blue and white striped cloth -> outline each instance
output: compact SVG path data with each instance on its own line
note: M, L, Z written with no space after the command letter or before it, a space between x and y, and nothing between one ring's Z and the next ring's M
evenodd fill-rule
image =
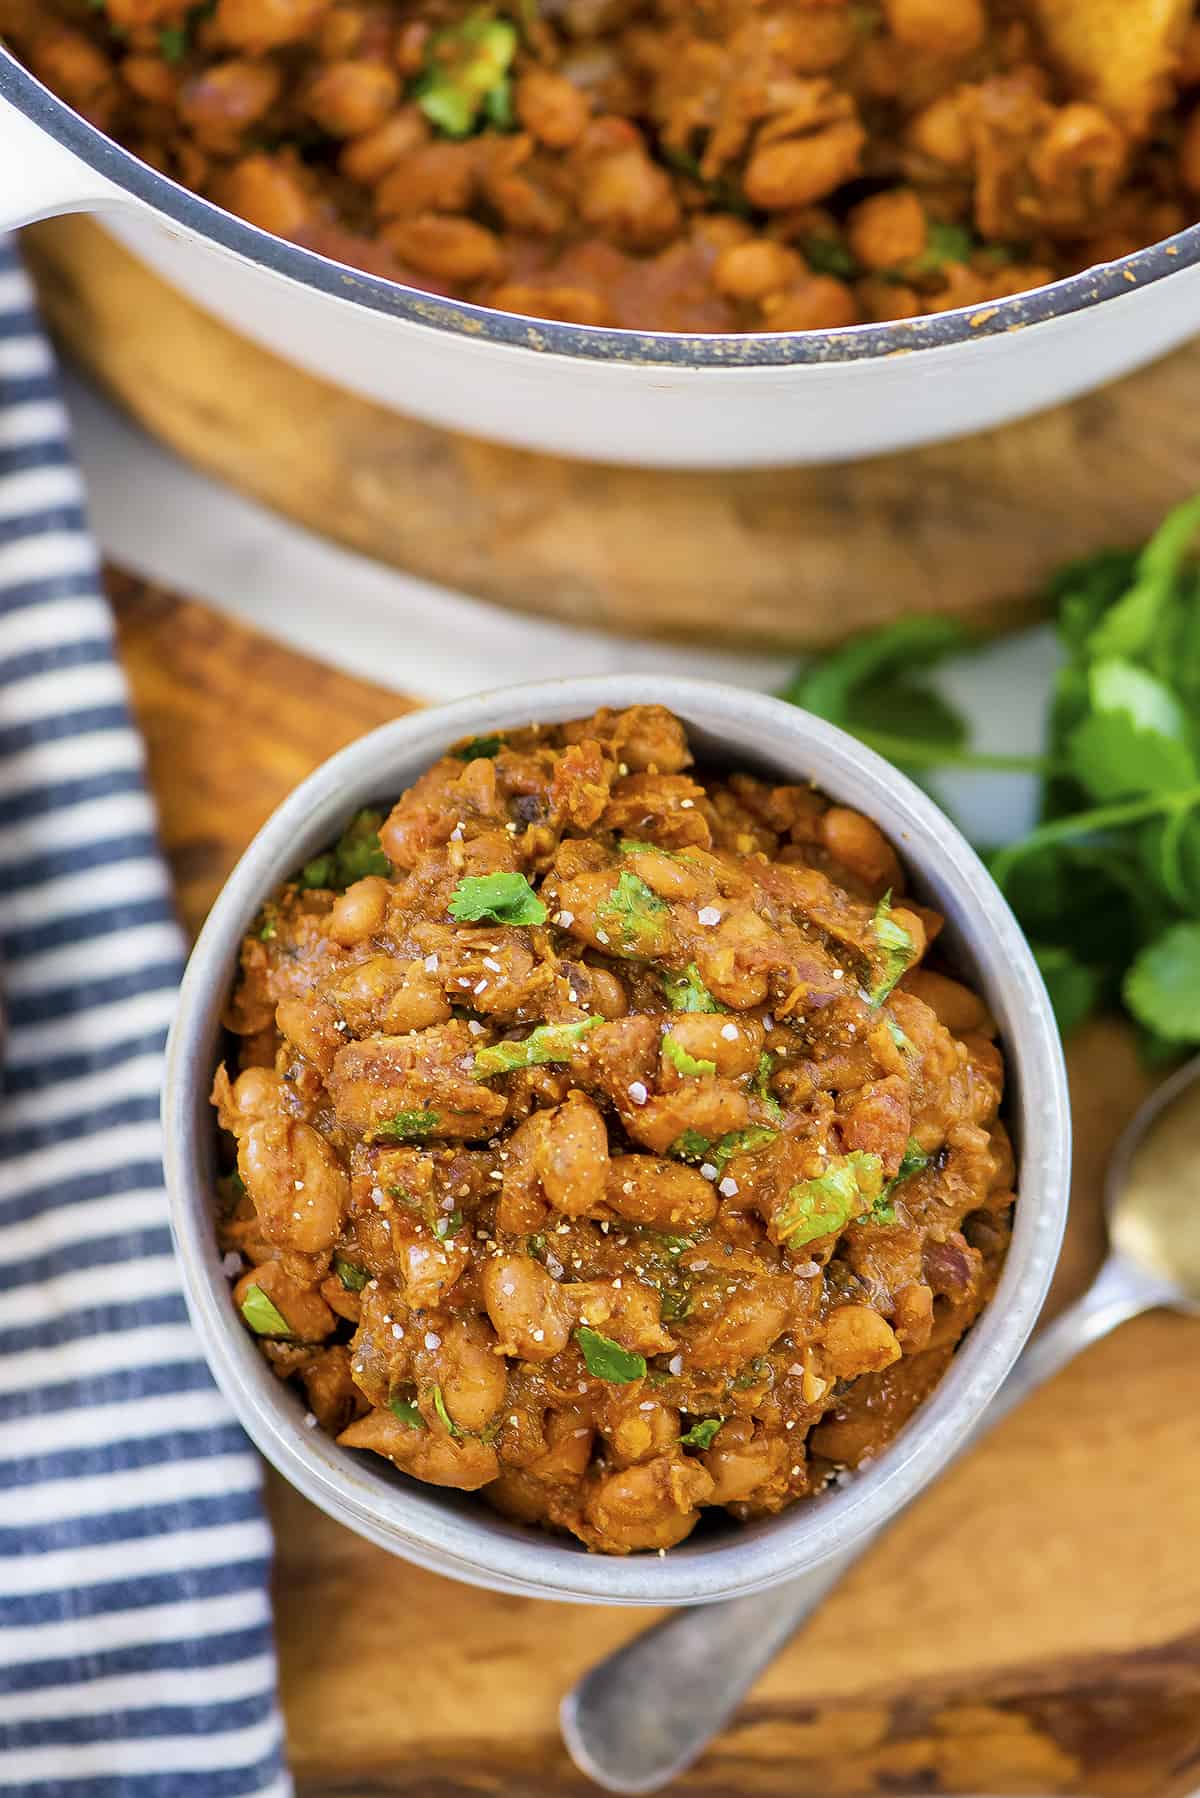
M0 1791L30 1798L285 1798L291 1787L283 1763L268 1589L270 1550L257 1462L208 1374L186 1316L166 1222L158 1113L164 1043L183 952L145 783L142 748L132 725L52 364L15 251L0 241L0 945L8 1018L0 1093Z

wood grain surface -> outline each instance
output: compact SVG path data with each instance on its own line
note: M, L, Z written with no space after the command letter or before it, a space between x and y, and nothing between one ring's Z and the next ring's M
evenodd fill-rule
M1123 1327L1037 1395L923 1498L873 1550L758 1685L733 1727L674 1791L695 1798L836 1798L852 1794L1089 1794L1093 1798L1165 1798L1200 1786L1200 1354L1196 1323L1159 1313ZM477 1592L415 1569L351 1535L273 1477L269 1496L277 1535L276 1608L290 1751L302 1798L580 1798L594 1790L568 1763L558 1738L555 1709L564 1690L593 1659L651 1621L652 1613L550 1604ZM352 737L405 708L405 700L314 664L203 609L114 576L120 636L185 921L193 931L241 849L272 806L317 762ZM1117 1132L1148 1086L1122 1030L1102 1024L1071 1047L1077 1162L1069 1235L1052 1304L1078 1293L1099 1260L1101 1171Z
M716 474L658 472L579 463L510 450L407 420L333 388L240 338L158 279L89 219L64 217L39 226L25 238L45 312L74 355L139 420L184 456L304 524L387 562L487 600L613 629L785 647L825 642L909 610L959 614L994 627L1015 617L1051 567L1107 543L1142 541L1165 509L1200 483L1200 344L1095 395L1031 421L961 442L851 466Z

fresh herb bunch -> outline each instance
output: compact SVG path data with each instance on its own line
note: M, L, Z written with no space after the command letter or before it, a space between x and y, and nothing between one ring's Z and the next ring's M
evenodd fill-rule
M1151 1058L1165 1058L1200 1040L1200 570L1193 552L1200 526L1200 495L1172 511L1142 551L1106 551L1062 568L1049 582L1044 598L1054 615L1063 656L1050 703L1043 757L982 754L971 749L966 721L923 678L934 664L975 642L962 626L940 619L912 618L858 639L801 671L782 696L842 726L916 777L944 768L1029 772L1040 780L1039 823L1022 838L984 853L1034 948L1065 1034L1097 1011L1122 1004L1135 1021Z

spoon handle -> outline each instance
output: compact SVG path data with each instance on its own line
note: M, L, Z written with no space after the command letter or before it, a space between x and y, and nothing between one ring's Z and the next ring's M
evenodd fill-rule
M763 1669L882 1531L878 1531L812 1572L748 1597L678 1610L594 1666L562 1701L560 1725L571 1759L582 1772L607 1790L630 1795L654 1792L688 1767L728 1722ZM1172 1299L1174 1291L1114 1253L1085 1294L1037 1336L962 1446L969 1446L1078 1353L1130 1317Z

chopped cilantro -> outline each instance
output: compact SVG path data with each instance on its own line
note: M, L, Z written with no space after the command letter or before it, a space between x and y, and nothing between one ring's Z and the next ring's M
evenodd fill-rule
M695 964L691 962L682 973L667 973L662 976L666 999L670 1010L687 1013L718 1013L724 1009L713 997L701 979Z
M539 925L544 923L548 915L546 906L536 894L523 873L500 872L488 875L464 877L457 885L448 907L450 916L461 923L490 920L503 925Z
M462 1226L464 1221L463 1214L456 1209L448 1213L439 1213L433 1224L433 1234L439 1241L445 1241L453 1237Z
M775 1123L782 1123L784 1116L783 1108L771 1090L770 1084L775 1068L775 1058L765 1050L760 1056L752 1084L755 1093Z
M843 280L852 280L860 271L855 257L847 245L839 239L814 234L801 239L799 247L812 273L831 275Z
M691 1162L704 1162L714 1153L713 1141L696 1130L688 1128L671 1145L670 1154L678 1159Z
M378 811L363 810L356 815L333 850L322 853L305 863L297 877L297 883L302 890L322 889L341 890L370 875L386 877L392 872L391 863L382 851L378 833L384 817Z
M771 1366L765 1357L759 1356L752 1359L733 1381L734 1388L738 1390L747 1390L762 1384L771 1377Z
M695 1424L684 1434L680 1437L680 1446L686 1448L697 1448L704 1451L709 1448L725 1421L721 1416L702 1420Z
M166 62L172 65L177 65L183 61L189 49L189 34L186 24L169 24L159 28L158 38L161 55Z
M451 1437L457 1437L462 1433L454 1423L446 1406L440 1385L434 1384L431 1389L431 1396L434 1409L438 1417Z
M279 936L273 908L265 908L263 920L257 931L258 938L263 942L274 940Z
M691 1307L691 1297L686 1285L662 1291L660 1299L660 1317L664 1323L679 1322L689 1314Z
M478 759L494 759L504 746L504 739L499 735L474 737L452 751L453 756L465 762L469 762Z
M348 1291L360 1291L364 1289L370 1277L367 1270L339 1256L334 1255L333 1268L343 1288Z
M778 1133L764 1126L750 1126L741 1130L728 1132L715 1142L692 1130L686 1130L671 1146L669 1152L675 1158L694 1163L709 1163L715 1167L718 1174L722 1173L729 1161L739 1155L753 1153L774 1141Z
M438 1125L440 1113L430 1110L410 1110L396 1113L393 1117L375 1126L372 1135L377 1138L386 1138L399 1141L418 1139L431 1133Z
M715 1061L705 1058L694 1057L669 1033L662 1040L662 1050L667 1059L681 1076L696 1078L715 1075L717 1070Z
M898 1021L890 1012L885 1012L884 1021L894 1044L904 1053L916 1053L915 1045L903 1030Z
M241 1305L242 1315L249 1326L255 1333L264 1336L291 1337L293 1333L287 1321L264 1290L255 1283L246 1289Z
M390 1410L403 1422L412 1428L423 1430L427 1428L423 1417L416 1403L400 1397L390 1397L387 1402Z
M297 884L303 889L332 889L336 878L336 855L332 852L327 852L308 861L301 870Z
M631 955L652 952L661 935L661 924L669 907L639 876L625 869L608 895L599 902L596 908L597 923L610 935L615 932L619 939L619 947Z
M574 1332L588 1370L593 1377L620 1384L630 1383L645 1377L647 1370L645 1358L640 1354L626 1350L614 1341L586 1325L580 1325Z
M869 991L869 1002L875 1006L881 1005L911 964L913 959L915 946L910 932L895 921L892 915L891 894L890 889L880 900L876 909L872 927L875 941L882 953L880 969Z
M497 1043L480 1050L475 1054L473 1072L475 1079L482 1079L536 1065L570 1061L577 1045L604 1021L597 1016L572 1022L537 1026L525 1039Z
M968 263L975 248L974 233L967 226L938 220L931 220L928 224L925 247L918 255L901 266L904 276L921 276L942 272L948 264Z
M469 136L485 118L505 127L511 120L511 80L509 71L518 47L518 31L509 21L475 11L455 26L435 35L430 43L425 68L415 87L416 103L432 124L446 136L457 138Z
M794 1248L842 1230L848 1223L864 1214L882 1194L882 1162L877 1154L856 1150L834 1160L821 1175L799 1182L791 1187L786 1200L773 1219L778 1239Z

